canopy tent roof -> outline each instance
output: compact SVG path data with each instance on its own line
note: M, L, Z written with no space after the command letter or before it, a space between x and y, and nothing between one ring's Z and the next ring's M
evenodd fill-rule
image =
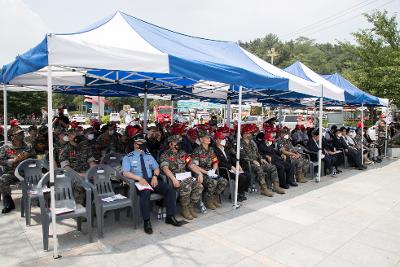
M154 94L181 94L195 97L199 94L211 98L227 99L228 93L227 84L241 85L258 94L283 98L320 97L320 85L289 74L242 49L237 43L212 40L189 36L162 28L120 12L116 13L79 32L62 34L48 34L42 42L27 52L17 57L15 61L7 65L2 69L0 78L3 83L19 85L30 85L45 86L47 82L47 66L51 65L54 91L62 93L109 96L134 96L145 91ZM341 100L342 96L331 94L332 99ZM219 92L213 93L216 88Z
M376 106L388 106L388 99L384 99L376 97L359 89L349 81L339 74L337 73L327 75L321 75L322 77L341 88L345 90L346 93L352 95L352 98L345 102L350 105L353 104L360 104Z
M322 85L323 93L323 97L334 100L345 102L347 97L348 97L343 89L328 81L316 73L299 61L297 61L283 70L285 71L302 78L309 81L317 83Z
M67 86L107 86L111 83L115 84L134 85L138 83L137 89L142 89L146 86L145 82L169 84L171 86L183 87L190 86L201 80L220 82L239 85L249 88L266 88L278 90L288 90L288 80L271 74L265 71L247 57L237 43L212 40L189 36L168 30L143 21L120 12L115 14L80 32L63 34L48 34L41 43L27 52L17 57L15 61L3 67L1 78L3 83L19 85L47 85L45 66L57 66L54 75L62 76L54 85Z

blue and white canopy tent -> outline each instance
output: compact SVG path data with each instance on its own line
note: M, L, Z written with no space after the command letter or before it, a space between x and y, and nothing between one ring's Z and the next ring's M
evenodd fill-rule
M48 111L52 110L52 91L54 86L66 91L86 89L80 93L88 94L90 89L97 90L97 95L103 95L114 90L128 92L137 90L146 94L153 88L167 85L165 89L175 89L190 92L191 85L207 81L239 86L239 103L242 96L242 87L253 88L268 88L272 90L288 91L288 79L275 76L261 69L244 54L237 43L231 42L216 41L183 35L145 22L120 12L113 15L80 32L65 34L48 34L41 43L27 52L17 57L15 61L5 66L0 73L5 93L7 85L36 86L48 86ZM49 154L53 155L53 132L49 126ZM50 183L54 182L54 159L50 156ZM58 257L56 233L54 237L54 256ZM54 187L51 187L52 209L54 212ZM55 234L55 212L51 215ZM52 123L52 117L48 115L48 125ZM237 140L240 142L240 126ZM238 201L235 195L235 206Z
M320 75L325 79L335 85L345 90L345 95L347 96L345 101L346 105L353 105L376 106L388 106L388 99L379 98L361 90L354 85L338 73L326 75Z
M48 98L48 111L52 110L52 92L71 93L104 96L135 96L140 93L179 94L196 94L196 89L205 96L212 97L212 93L219 89L226 92L228 98L228 91L238 95L240 115L243 87L249 92L267 96L318 97L322 94L315 84L291 77L275 67L270 68L280 73L271 74L268 64L259 62L254 56L240 48L237 43L205 39L182 34L162 28L120 12L117 12L111 16L79 32L62 34L47 34L41 43L24 54L17 56L15 61L3 67L0 76L6 94L8 86L47 86ZM49 126L49 154L53 155L53 132ZM54 160L50 156L50 182L54 181ZM55 236L54 256L57 256L57 241ZM339 97L332 95L332 99L341 100L340 91ZM238 144L240 143L240 127L238 127ZM52 187L52 204L54 204L54 188ZM48 124L51 125L51 116L48 116ZM237 193L234 200L237 206ZM237 158L240 156L238 145ZM53 214L53 222L55 222L55 214ZM226 89L227 85L232 90ZM241 120L239 115L239 125Z
M338 74L326 75L320 75L310 69L299 61L297 61L283 70L307 80L318 83L322 85L322 95L325 96L327 87L330 90L340 92L338 91L342 91L344 96L343 100L339 102L349 105L356 105L361 106L361 117L363 122L364 117L363 113L364 109L364 105L377 106L386 105L387 107L388 101L384 99L380 99L367 93L362 91ZM319 146L322 147L322 117L320 117L320 124L319 130L320 135ZM323 102L321 97L320 104L320 116L322 115L322 110ZM321 164L320 165L321 156L319 156L319 169ZM338 102L334 101L334 104L338 105ZM321 155L321 149L319 153Z

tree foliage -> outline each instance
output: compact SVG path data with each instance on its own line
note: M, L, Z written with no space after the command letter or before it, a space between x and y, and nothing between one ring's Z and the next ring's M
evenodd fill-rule
M391 99L398 107L400 103L400 32L396 18L396 16L389 16L386 11L377 11L371 14L365 14L366 19L373 27L361 30L353 34L357 43L356 47L348 43L341 44L346 50L351 52L355 56L348 63L349 67L344 72L345 76L354 81L357 86L377 96Z

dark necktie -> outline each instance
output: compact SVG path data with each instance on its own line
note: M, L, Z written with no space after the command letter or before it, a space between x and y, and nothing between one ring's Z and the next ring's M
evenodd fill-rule
M141 170L142 168L143 177L146 181L147 180L149 179L147 171L144 160L143 155L144 154L140 154Z

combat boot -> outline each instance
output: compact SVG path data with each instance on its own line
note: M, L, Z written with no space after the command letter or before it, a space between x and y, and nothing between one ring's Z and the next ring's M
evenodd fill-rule
M213 196L212 201L213 199L213 203L216 208L221 208L222 207L218 200L218 196Z
M269 197L273 197L273 192L268 189L267 186L263 185L264 186L260 186L260 192L261 194L266 196Z
M190 211L189 206L182 206L181 209L181 214L185 219L189 220L193 220L193 217Z
M304 183L308 182L307 181L305 177L303 172L300 172L297 176L297 182Z
M2 212L3 214L8 213L15 209L15 205L13 200L11 196L9 195L5 195L3 198L3 203L4 209L3 207Z
M189 207L189 210L193 218L198 218L198 215L193 204L192 203Z
M279 194L285 194L285 191L280 187L278 182L274 182L273 185L273 191Z
M211 197L205 197L205 205L207 209L215 210L216 208L216 207L213 202Z

